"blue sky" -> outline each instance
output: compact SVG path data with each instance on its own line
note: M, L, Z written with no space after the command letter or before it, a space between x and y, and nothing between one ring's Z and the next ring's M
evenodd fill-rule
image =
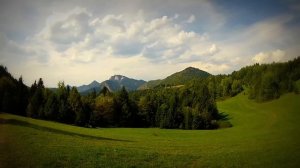
M56 0L52 1L40 0L13 0L5 1L1 0L0 13L0 64L6 65L11 73L16 77L22 76L28 86L41 76L44 80L46 85L53 88L58 82L63 80L70 85L77 85L87 84L94 80L103 81L116 74L121 74L132 78L148 80L163 78L173 73L181 70L189 66L199 68L213 74L230 73L244 66L259 63L281 62L292 59L300 55L299 41L300 37L300 3L295 0L255 0L251 1L233 0L164 0L155 0L151 1L141 0L91 0L81 1L77 0L63 1Z

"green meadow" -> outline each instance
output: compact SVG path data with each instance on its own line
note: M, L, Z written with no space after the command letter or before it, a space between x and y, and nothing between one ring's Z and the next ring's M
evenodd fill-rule
M263 103L257 103L250 100L243 93L231 98L217 103L219 111L226 115L234 127L214 130L181 130L150 128L85 128L58 123L27 118L4 113L0 113L0 167L300 167L300 95L290 94L282 95L279 99Z

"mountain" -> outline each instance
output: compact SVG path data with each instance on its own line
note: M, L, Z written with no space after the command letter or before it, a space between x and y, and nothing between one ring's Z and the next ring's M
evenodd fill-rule
M94 81L90 84L88 85L84 85L77 87L78 91L83 94L86 94L91 92L94 90L97 92L101 90L104 86L108 88L112 92L120 90L123 86L129 91L135 90L145 83L146 83L146 81L133 79L122 75L113 75L115 76L111 76L108 80L106 80L100 83L96 81Z
M189 67L179 72L177 72L169 76L162 80L153 80L146 83L142 85L139 89L143 89L152 88L156 86L162 85L175 86L179 85L183 85L187 82L194 79L199 78L205 78L211 75L208 72L200 70L200 69L192 67Z
M190 67L188 67L182 71L175 73L169 76L162 81L161 84L170 85L181 85L186 83L186 81L189 81L196 78L205 78L211 75L209 73L196 68Z
M145 83L138 88L138 90L142 90L151 88L155 88L154 87L159 85L163 80L159 79L157 80L151 80Z
M94 90L98 93L104 86L108 88L112 92L120 90L123 86L129 91L137 90L137 89L141 90L155 87L161 85L173 86L182 85L191 80L198 78L205 78L212 75L208 73L199 69L191 67L189 67L179 72L177 72L169 76L162 80L153 80L146 82L143 80L138 80L126 77L127 76L120 75L116 75L112 76L107 80L104 81L100 83L96 81L94 81L88 85L84 85L77 87L78 91L82 94L86 94L91 92Z
M84 85L77 87L78 92L82 93L83 92L87 92L85 91L91 90L95 88L98 88L102 85L100 83L94 80L94 81L87 85Z
M144 80L138 80L126 77L126 76L119 75L115 75L110 78L110 79L105 81L101 83L102 87L106 86L110 91L114 91L119 90L124 86L126 89L130 91L135 90L143 84L146 83Z

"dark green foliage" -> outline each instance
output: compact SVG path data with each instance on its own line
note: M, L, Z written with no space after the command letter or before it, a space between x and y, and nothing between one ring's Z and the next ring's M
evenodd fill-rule
M194 81L184 87L176 88L156 88L158 89L140 91L132 93L133 97L139 97L140 94L140 98L136 98L138 101L139 108L139 112L140 116L145 123L153 127L167 128L198 129L211 129L216 127L212 125L215 119L216 121L218 117L218 112L216 106L214 97L209 91L204 79L199 79L201 80Z
M147 94L144 96L139 97L137 101L138 105L139 112L138 115L140 119L141 124L138 125L149 126L155 126L156 121L155 114L156 116L157 106L156 108L157 103L157 99L151 94Z
M131 127L142 126L141 123L138 118L138 107L136 103L132 100L129 97L128 93L125 88L124 86L120 91L114 94L110 93L108 90L104 88L100 93L100 95L95 99L95 103L94 110L92 113L91 118L91 122L90 122L93 127L99 126L104 127L111 126L116 127L114 126Z
M47 100L45 104L44 110L45 118L49 120L57 120L59 108L59 102L56 94L52 92L51 91L47 97Z
M101 95L106 96L110 94L111 93L107 87L105 85L100 92L100 94L103 94Z
M158 79L160 80L152 80L145 83L138 88L140 90L142 90L157 87L155 86L159 86L159 84L160 84L162 80Z
M297 80L297 81L293 83L293 89L294 87L293 91L297 94L299 94L300 92L300 80Z
M163 85L168 85L173 86L185 84L189 81L195 79L201 78L205 78L209 76L210 76L210 74L204 71L200 70L196 68L190 67L187 68L180 72L175 73L172 75L163 80L160 84Z
M114 102L113 97L109 96L105 96L101 95L95 99L95 104L94 109L91 116L91 122L90 124L94 127L98 127L113 126L114 124Z
M18 81L17 88L17 98L16 105L17 103L17 108L16 110L17 114L24 116L26 115L26 110L28 102L29 92L29 91L27 87L23 82L23 80L21 76Z
M243 91L242 82L239 80L235 79L235 81L234 79L231 87L232 90L231 91L231 96L234 96Z
M72 113L75 113L75 124L78 125L83 126L87 123L88 119L86 114L85 113L83 106L83 104L81 100L81 96L80 95L75 87L73 87L70 92L70 94L68 98L68 101L70 105L70 110L71 108Z
M209 90L206 83L203 81L199 81L201 82L194 82L191 86L190 84L189 89L191 89L190 93L192 93L191 96L193 97L192 101L194 102L189 102L190 105L187 111L189 113L184 115L189 117L189 118L184 120L187 122L193 125L187 125L187 123L185 123L185 127L196 129L210 129L214 128L213 124L214 120L218 119L219 114L216 105L214 97ZM191 119L192 116L193 119Z
M193 113L192 115L193 109L190 107L187 106L183 108L184 118L184 127L182 128L187 129L192 129L193 117Z
M150 81L144 84L139 88L141 89L145 89L159 87L168 87L172 86L183 85L194 79L202 78L206 78L210 76L211 74L208 73L199 69L191 67L188 67L182 71L175 73L162 80L156 80Z
M86 96L82 96L81 98L83 107L83 111L87 120L88 121L84 124L87 126L95 126L95 124L93 120L93 113L95 110L95 103L96 93L91 93Z
M261 96L260 99L264 101L265 100L269 100L279 98L280 95L279 90L279 81L280 80L276 79L277 75L273 73L269 72L266 72L262 77L260 92L261 92L260 95Z
M0 80L0 86L1 102L0 107L1 105L1 110L11 112L15 109L14 106L14 102L16 101L16 97L14 96L16 88L16 86L13 80L12 81L9 77L3 76Z
M221 83L222 91L223 91L222 95L226 97L226 96L230 96L232 92L232 78L230 77L226 77L222 79Z
M280 63L264 64L260 65L256 64L255 65L246 67L241 69L238 73L245 74L246 77L241 78L241 80L249 89L249 98L254 99L258 101L265 101L274 99L279 98L281 94L297 90L296 81L300 79L300 57L286 63Z
M45 97L44 92L45 88L43 84L43 80L40 78L38 82L38 84L36 84L36 82L32 85L30 90L32 95L29 100L29 103L27 109L27 114L29 117L38 118L45 118L44 113L44 105L46 100Z
M0 110L3 111L12 113L25 116L26 114L26 110L28 102L28 97L29 95L27 86L23 84L23 80L21 76L18 80L14 79L10 73L8 72L6 67L0 66Z
M163 103L164 104L162 104L158 107L157 116L157 122L159 123L159 127L162 128L171 128L171 122L170 124L171 117L170 113L168 113L169 108L168 105Z
M265 101L279 98L281 94L289 92L300 93L300 57L286 63L276 63L259 65L255 64L234 72L230 75L219 75L213 76L193 68L188 68L183 71L174 74L159 82L161 84L151 89L129 92L123 87L118 92L112 93L105 86L97 95L96 90L82 97L74 86L72 89L63 82L58 82L58 88L54 90L46 89L42 79L33 83L29 89L23 83L22 77L18 80L14 79L7 71L6 67L0 66L0 110L21 115L27 115L31 117L57 121L81 126L104 127L150 127L190 129L214 129L218 127L229 127L230 123L222 118L217 109L215 100L234 96L241 93L245 87L249 91L243 94L248 94L249 98L259 101Z
M128 92L126 91L125 87L121 87L123 88L118 92L116 94L114 98L115 114L115 120L120 126L131 127L135 127L138 122L136 124L137 114L137 105L130 99L129 98Z

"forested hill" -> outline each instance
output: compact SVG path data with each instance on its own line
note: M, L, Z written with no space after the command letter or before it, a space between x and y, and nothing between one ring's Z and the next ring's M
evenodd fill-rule
M240 81L243 85L249 89L249 98L254 99L258 101L265 101L278 98L283 94L289 92L294 92L299 93L300 89L300 57L298 57L293 60L286 62L282 63L260 64L262 65L256 64L249 66L245 67L238 71L234 72L228 76L229 81L231 79L232 82L237 81ZM234 87L234 84L232 83L232 87Z
M187 68L179 72L177 72L169 76L162 80L154 80L147 82L143 80L138 80L126 77L126 76L121 75L117 75L111 76L111 78L100 83L96 81L94 81L88 85L84 85L77 87L78 91L83 95L86 95L94 91L98 92L105 86L112 92L120 91L123 86L125 87L127 91L141 90L146 89L162 86L174 86L183 85L194 79L203 78L205 78L211 75L209 73L196 68L190 67Z
M203 78L205 78L211 75L209 73L193 67L189 67L179 72L177 72L169 76L162 80L156 80L150 81L142 85L139 89L139 90L153 88L159 86L172 86L183 85L194 79Z
M23 115L26 113L26 109L28 104L29 93L29 89L23 82L22 76L17 80L8 72L6 67L2 66L0 66L0 111L9 112L14 114Z
M120 91L112 92L105 86L100 92L93 92L84 96L80 95L76 87L71 87L61 82L58 83L58 88L54 90L46 89L41 78L32 84L30 88L24 85L22 79L17 80L12 77L5 67L0 66L0 111L13 113L30 117L51 120L83 126L120 127L149 127L172 128L195 129L209 129L218 128L221 117L216 106L215 99L225 99L236 95L247 89L245 93L251 99L261 102L279 98L282 94L290 92L300 93L300 57L295 59L284 63L261 64L263 65L256 64L245 67L228 75L212 75L194 68L188 68L180 72L174 74L161 81L157 81L159 85L150 89L128 92L124 86ZM185 84L180 87L167 87L181 84Z

